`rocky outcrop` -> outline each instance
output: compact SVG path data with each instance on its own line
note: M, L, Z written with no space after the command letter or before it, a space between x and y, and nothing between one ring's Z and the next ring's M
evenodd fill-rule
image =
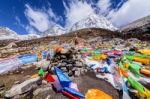
M29 91L34 88L38 86L38 82L40 81L40 77L35 77L37 78L34 78L27 80L20 84L16 85L13 86L10 90L6 91L5 97L10 98L10 97L14 97L14 96L22 94Z

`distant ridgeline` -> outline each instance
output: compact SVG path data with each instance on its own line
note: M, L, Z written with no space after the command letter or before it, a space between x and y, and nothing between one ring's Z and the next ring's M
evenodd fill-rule
M51 36L45 37L29 40L18 41L14 40L8 40L0 41L0 47L8 45L10 42L14 41L18 47L28 46L32 46L42 44L47 44L51 41L56 40L60 40L64 41L69 40L77 36L84 39L88 39L100 36L104 38L121 38L127 40L125 39L133 38L137 38L144 41L150 41L150 29L146 31L148 32L146 32L141 29L135 28L127 31L127 30L120 32L116 31L112 31L104 29L96 28L90 28L86 29L83 29L72 32L58 36Z

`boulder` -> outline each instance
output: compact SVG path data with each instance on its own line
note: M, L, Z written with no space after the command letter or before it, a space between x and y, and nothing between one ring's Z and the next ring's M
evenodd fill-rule
M40 81L40 77L35 77L37 78L33 78L25 81L20 84L14 85L10 90L6 91L5 97L7 97L7 98L22 94L29 91L33 88L37 87L38 85L36 84Z

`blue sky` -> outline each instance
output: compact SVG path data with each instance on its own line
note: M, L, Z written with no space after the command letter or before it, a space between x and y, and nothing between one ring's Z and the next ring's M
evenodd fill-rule
M19 34L25 34L32 33L43 32L53 25L57 24L65 28L66 28L70 26L81 19L86 17L91 14L95 14L102 15L109 19L116 27L119 27L127 24L139 18L141 18L145 16L150 15L150 1L148 0L0 0L0 27L7 27L13 30Z

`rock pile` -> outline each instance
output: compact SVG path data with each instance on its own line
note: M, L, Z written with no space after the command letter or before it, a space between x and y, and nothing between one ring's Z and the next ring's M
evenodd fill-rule
M71 49L65 49L62 51L58 53L56 53L56 54L52 60L51 61L52 65L51 63L52 66L56 66L66 73L68 76L80 76L80 75L85 73L86 71L87 73L87 67L83 62L82 57L80 52L81 51L74 48L69 48Z

